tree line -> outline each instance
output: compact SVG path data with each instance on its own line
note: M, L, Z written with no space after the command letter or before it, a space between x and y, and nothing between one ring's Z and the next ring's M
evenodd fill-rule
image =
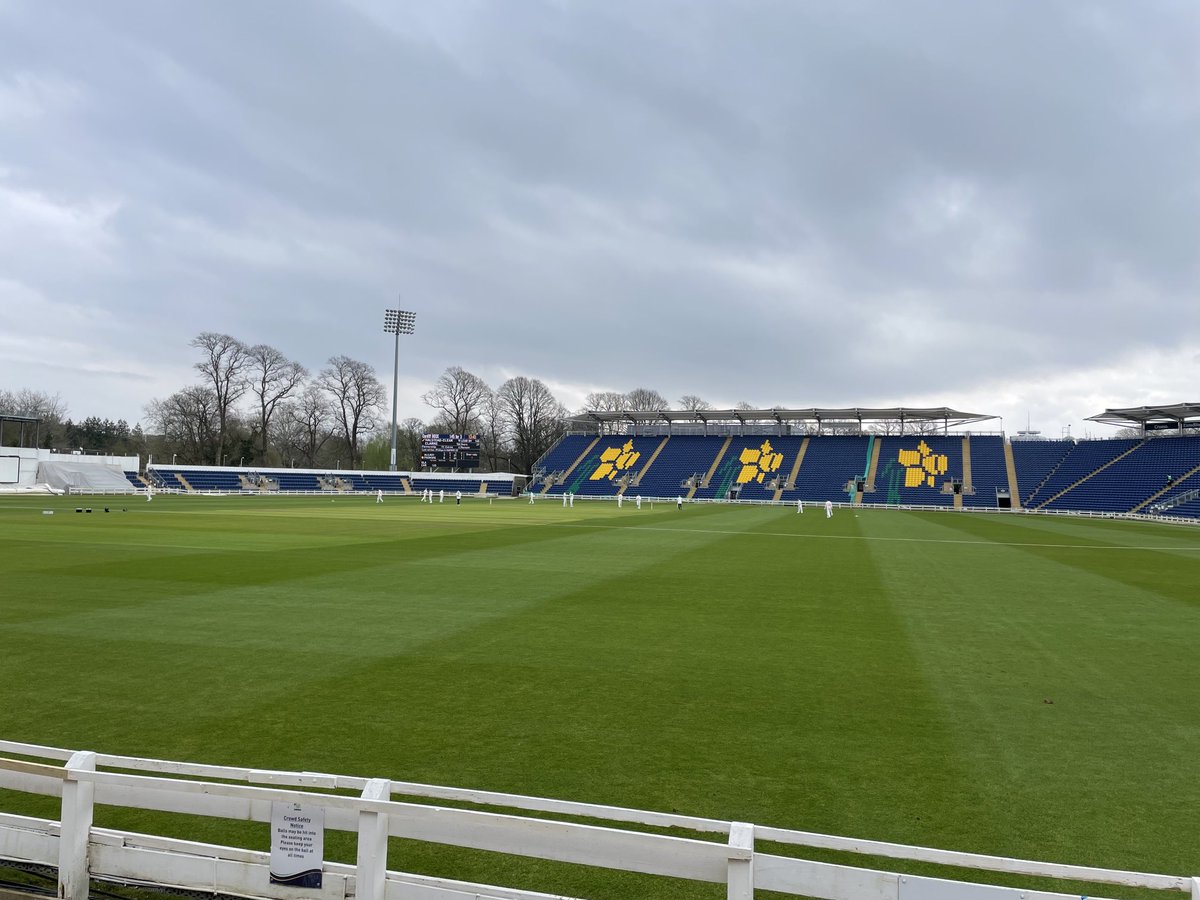
M388 391L371 365L344 355L332 356L316 374L270 345L246 343L228 334L204 331L188 343L196 353L197 382L146 405L144 428L92 416L72 422L60 397L29 390L0 392L0 412L41 418L40 445L59 449L147 456L182 464L386 470L390 463L391 440ZM543 381L520 375L495 386L460 366L447 367L421 399L432 412L427 421L406 417L397 427L397 468L419 470L421 437L426 432L479 435L484 470L531 473L536 462L564 433L571 414ZM588 393L581 411L644 412L673 408L657 390L641 387L625 392ZM677 410L701 412L714 407L696 394L686 394L674 405ZM873 430L891 434L891 423L878 423ZM743 400L736 409L755 409Z

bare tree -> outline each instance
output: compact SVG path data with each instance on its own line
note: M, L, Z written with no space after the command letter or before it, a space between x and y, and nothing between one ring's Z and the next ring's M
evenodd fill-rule
M668 409L669 405L665 398L657 391L644 388L635 388L626 394L627 409L633 411L654 411Z
M67 406L59 394L51 395L44 392L27 389L22 389L15 392L0 389L0 413L38 418L45 422L59 422L66 416Z
M696 395L686 394L679 399L679 409L694 412L709 410L713 408L711 404Z
M505 421L505 408L498 392L490 392L484 407L483 414L482 451L488 460L489 471L501 471L500 462L502 458L507 460L504 443L506 430Z
M346 441L351 469L360 457L360 443L362 435L370 433L379 427L387 392L370 365L343 355L331 358L318 377L318 383L330 398L333 414L341 437Z
M153 399L145 409L149 421L163 435L164 451L182 455L187 462L198 463L211 458L217 443L219 420L217 413L218 402L214 391L206 385L194 385L177 392L163 400ZM221 462L217 451L217 464Z
M533 465L562 435L568 412L541 380L521 376L507 380L497 391L512 451L512 463L526 474L531 474Z
M60 395L25 389L17 391L0 390L0 413L32 417L39 419L38 436L42 447L51 447L60 445L66 438L65 418L68 409Z
M584 412L620 412L629 409L627 395L619 392L607 391L590 393L586 396L583 408ZM619 429L621 423L613 422L601 422L598 429L601 434L610 433L616 433Z
M422 421L414 417L409 417L398 423L397 449L397 469L406 469L414 471L420 469L420 455L423 435L426 431L426 426Z
M283 404L281 411L281 436L283 445L292 453L301 458L305 465L309 467L317 465L320 452L333 434L331 411L328 396L316 385L310 384L305 390Z
M606 391L590 393L586 396L583 409L587 411L612 412L622 411L628 408L627 396L619 392Z
M422 402L441 413L437 421L446 425L450 433L463 434L478 431L485 404L492 392L484 380L459 366L446 368L431 390L422 395Z
M743 400L735 404L734 409L741 411L747 411L756 409L755 405Z
M212 332L203 332L190 342L190 346L202 351L204 358L193 366L201 373L212 390L216 404L217 430L213 458L215 464L220 464L225 447L228 418L234 403L244 394L248 387L244 374L248 361L246 345L229 335Z
M291 361L275 348L264 344L258 344L246 350L247 383L251 392L257 400L260 436L259 462L266 463L270 423L278 405L294 393L301 385L308 374L307 369L299 363Z

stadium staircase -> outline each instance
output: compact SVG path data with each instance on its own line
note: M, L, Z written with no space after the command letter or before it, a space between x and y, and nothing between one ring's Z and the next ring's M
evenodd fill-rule
M401 477L400 480L403 492L406 496L410 496L414 494L414 490L410 481L407 477Z
M1019 486L1012 444L1004 440L1003 445L1006 475L1008 480L1011 508L1016 509L1022 508Z
M802 463L810 442L810 438L806 436L803 440L797 454L787 479L775 492L773 499L775 501L781 500L783 494L788 485L795 486L797 477Z
M874 492L874 481L878 468L878 463L882 449L883 439L875 434L868 437L867 457L861 490L856 482L854 494L853 505L858 506L862 505L865 493L869 490Z
M1033 508L1037 497L1047 485L1051 483L1076 447L1076 443L1069 441L1022 441L1013 444L1011 448L1015 461L1022 503L1027 508Z
M643 478L660 455L670 440L670 435L663 438L646 463L633 479L634 486L640 486Z
M192 492L195 490L182 473L174 473L175 477L185 490Z
M733 439L732 435L726 437L702 480L698 486L693 486L689 491L687 496L689 500L695 495L698 488L708 488L709 485Z
M1200 475L1200 464L1187 472L1181 477L1173 481L1154 494L1131 509L1129 513L1136 513L1168 494L1178 492L1181 486ZM1189 501L1185 500L1179 500L1171 504L1165 508L1171 508ZM1183 498L1194 491L1189 490L1178 496Z
M598 435L589 443L585 447L571 465L556 479L548 477L541 493L546 494L553 485L556 480L561 484L565 484L566 480L585 459L602 438Z
M1143 439L1080 478L1041 502L1034 508L1040 510L1044 508L1119 462L1147 443L1147 439ZM1084 442L1075 446L1077 450L1085 444L1094 444L1099 442Z

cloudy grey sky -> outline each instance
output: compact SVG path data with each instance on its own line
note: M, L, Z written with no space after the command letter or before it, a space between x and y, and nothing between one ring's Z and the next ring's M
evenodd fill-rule
M514 373L540 377L573 409L588 391L653 387L671 399L693 392L718 405L949 405L1003 416L1010 433L1026 421L1052 435L1107 406L1200 399L1200 6L1191 1L841 0L396 2L389 0L171 2L0 0L0 387L60 392L72 416L142 419L144 404L193 382L191 337L204 330L272 344L315 371L334 353L370 361L390 386L392 343L382 331L382 310L397 303L418 313L418 335L402 339L400 415L428 415L418 397L447 365L462 365L496 384Z

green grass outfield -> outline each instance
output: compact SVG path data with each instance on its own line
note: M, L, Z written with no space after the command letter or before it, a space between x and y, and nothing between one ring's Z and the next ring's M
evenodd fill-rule
M325 771L539 795L994 854L1181 874L1200 874L1200 530L1102 520L870 510L796 514L794 508L634 505L463 501L430 506L405 498L164 497L93 500L93 514L74 514L76 499L19 497L0 501L0 738L219 764ZM393 867L592 896L724 896L720 888L648 880L435 847L396 844ZM264 847L266 826L211 822L198 827L204 840L235 834ZM56 815L54 802L0 792L0 810ZM139 828L146 814L102 809L97 822ZM349 839L332 841L330 856L354 857Z

